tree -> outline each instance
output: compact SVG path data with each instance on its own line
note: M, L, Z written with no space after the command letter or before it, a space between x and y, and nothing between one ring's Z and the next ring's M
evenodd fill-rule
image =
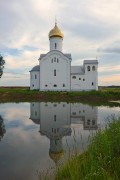
M0 56L0 79L2 76L4 67L5 61L1 55Z
M0 142L3 137L5 133L6 132L5 127L2 116L0 114Z

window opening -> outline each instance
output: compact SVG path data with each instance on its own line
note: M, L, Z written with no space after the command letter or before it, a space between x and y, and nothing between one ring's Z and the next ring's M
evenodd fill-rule
M56 115L54 115L54 121L56 121Z
M93 65L92 70L95 71L95 66L94 67Z
M57 87L56 83L55 85L54 83L54 87Z
M56 76L56 70L54 70L54 76Z
M56 62L56 57L54 57L54 62Z
M37 75L35 73L35 79L37 79Z
M72 76L73 79L76 79L76 76Z
M55 43L55 49L57 49L57 43Z
M87 70L90 71L90 66L89 67L88 65Z

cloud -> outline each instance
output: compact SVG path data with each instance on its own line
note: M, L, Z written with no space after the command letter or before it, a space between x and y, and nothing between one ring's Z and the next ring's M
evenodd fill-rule
M109 53L120 53L120 47L113 47L109 48L98 48L98 52Z
M65 52L71 53L73 58L72 64L78 65L82 64L82 59L87 59L96 58L97 55L100 60L99 67L104 66L102 65L111 63L115 58L116 62L116 66L119 62L117 55L120 51L119 44L119 35L120 25L119 21L120 17L120 13L119 9L120 5L120 0L100 0L102 1L96 0L86 0L82 1L76 0L77 1L69 0L64 1L62 0L48 0L43 2L42 0L10 0L12 1L6 0L0 3L1 14L0 19L1 25L0 32L1 36L0 47L0 53L5 57L6 63L4 72L14 72L25 73L29 71L32 67L38 64L38 60L40 53L47 53L49 50L49 42L48 35L49 31L53 28L55 15L57 16L58 25L61 29L65 35L64 40L64 44L63 48ZM4 75L0 81L4 84L5 80ZM27 85L28 81L27 79L26 83Z
M119 85L120 87L120 74L116 74L114 75L110 76L112 75L104 76L99 77L99 85L108 85L106 86L113 85Z

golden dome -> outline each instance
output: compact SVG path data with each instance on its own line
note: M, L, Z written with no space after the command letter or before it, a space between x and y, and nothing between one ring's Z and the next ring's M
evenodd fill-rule
M59 152L55 153L57 152L49 152L49 155L51 159L55 162L56 165L57 163L62 157L64 153L63 151Z
M58 27L56 23L55 22L55 26L49 33L49 38L54 37L58 37L63 38L63 36L64 36L62 32Z

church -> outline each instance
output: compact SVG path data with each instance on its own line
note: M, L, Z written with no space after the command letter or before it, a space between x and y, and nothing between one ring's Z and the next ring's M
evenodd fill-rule
M39 60L39 65L37 65L31 69L30 74L30 90L34 90L36 89L42 91L79 91L98 90L98 61L96 60L85 60L83 61L83 65L77 66L71 66L71 64L72 58L70 53L64 53L62 50L63 38L64 36L62 32L58 26L56 22L55 25L53 29L49 32L49 44L50 48L49 52L45 54L41 54L38 60Z

